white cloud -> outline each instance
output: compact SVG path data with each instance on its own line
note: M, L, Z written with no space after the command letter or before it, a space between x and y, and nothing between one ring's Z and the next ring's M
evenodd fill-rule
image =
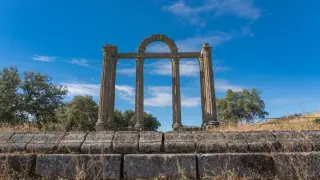
M148 88L148 95L151 97L145 98L144 104L147 106L156 107L163 107L172 106L172 87L170 86L152 86ZM181 99L181 106L184 107L195 107L200 105L200 97L192 97L182 96Z
M134 67L132 68L128 68L118 69L117 71L117 75L118 73L121 74L129 76L135 76L136 74L136 68Z
M144 105L147 107L165 107L172 106L172 91L171 86L149 86L146 93L146 97L144 100ZM76 83L61 83L68 88L68 96L73 97L77 95L89 95L93 97L98 100L100 93L100 85L96 84ZM131 86L127 85L116 85L116 97L121 99L126 100L133 105L135 102L135 88ZM200 97L196 97L182 96L181 99L181 105L184 107L194 107L200 105Z
M147 65L147 72L153 74L169 76L172 76L172 62L170 61L163 61L159 60L161 61L157 61L154 63L150 63L152 64ZM185 76L190 77L195 76L199 76L199 70L200 72L198 60L194 60L182 59L184 60L180 60L180 76ZM214 72L220 72L230 70L230 68L218 65L214 65L213 70L214 68ZM219 64L218 63L214 61L213 63Z
M183 1L179 1L172 4L168 6L164 6L162 9L173 14L178 17L188 21L191 24L199 26L205 26L207 19L204 15L216 17L224 15L233 15L237 17L246 19L255 20L259 18L261 14L260 8L256 7L253 0L205 0L203 4L199 6L192 7L187 4Z
M167 76L171 76L172 74L172 62L170 61L158 61L156 62L151 64L147 66L149 68L146 70L149 70L151 74L163 75ZM180 63L180 76L197 76L199 73L199 66L197 60L192 61L188 60L181 60Z
M184 39L178 40L175 41L176 44L180 52L200 52L202 47L204 43L208 42L211 46L216 46L222 43L230 40L234 38L236 34L232 33L218 32L213 32L215 33L204 35L200 35ZM169 52L169 49L166 44L162 43L159 43L155 44L150 44L147 49L148 52Z
M147 93L152 97L145 98L144 103L145 106L157 107L161 107L170 106L172 105L172 99L171 90L169 86L168 87L164 86L160 86L156 87L149 87Z
M238 85L234 85L229 82L229 81L222 79L215 79L215 90L219 92L225 92L229 89L233 90L234 91L242 91L242 90L244 87Z
M89 84L71 83L63 83L60 85L66 86L68 90L68 95L72 97L74 96L81 95L89 95L94 97L98 97L100 93L100 85L96 84Z
M201 101L200 97L182 97L182 106L187 107L194 107L199 106Z
M78 66L88 67L89 66L88 61L90 61L84 58L74 58L69 61L68 62L68 63L73 64L80 65Z
M41 56L35 55L31 58L34 60L46 62L52 62L60 57L52 56Z
M88 95L92 96L97 99L99 99L100 93L100 86L99 84L95 84L77 83L62 83L62 85L67 87L68 91L68 95L69 97L73 97L79 95ZM116 92L116 97L119 98L133 102L135 94L135 91L133 87L126 85L117 85L115 86Z
M132 86L126 85L117 85L115 86L117 98L118 97L122 99L127 100L131 103L134 103L135 95L135 90Z

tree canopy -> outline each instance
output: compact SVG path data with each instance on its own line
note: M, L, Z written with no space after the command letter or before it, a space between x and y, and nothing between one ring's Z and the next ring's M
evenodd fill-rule
M98 117L98 106L94 100L92 96L75 96L71 102L67 103L62 107L58 109L57 114L57 119L63 124L67 131L73 130L86 131L93 131L96 122ZM133 127L135 124L135 112L132 110L126 110L123 112L117 109L115 110L114 125L116 127ZM144 119L143 123L145 130L157 130L160 126L160 122L153 115L148 113L144 113Z
M250 89L243 89L242 91L238 92L233 91L230 89L226 92L226 96L223 98L217 99L217 109L220 120L223 123L236 123L244 121L248 123L252 122L256 119L262 119L266 117L269 113L265 111L265 104L261 97L261 92L254 88Z
M15 67L8 68L4 68L0 73L0 121L13 124L25 122L34 122L40 125L44 123L50 122L55 120L55 110L62 105L62 101L64 97L67 93L67 89L61 86L52 83L52 78L44 73L44 75L37 72L24 72L21 74L18 73L18 69Z

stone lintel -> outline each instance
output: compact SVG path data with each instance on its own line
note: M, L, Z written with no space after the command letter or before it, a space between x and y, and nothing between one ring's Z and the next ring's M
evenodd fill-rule
M144 55L142 56L137 53L117 53L115 56L116 58L121 59L135 59L139 56L141 56L141 58L169 58L171 59L173 57L171 53L165 52L161 53L161 52L159 53L144 53ZM176 56L180 58L196 58L200 57L201 53L199 52L181 52L176 55Z

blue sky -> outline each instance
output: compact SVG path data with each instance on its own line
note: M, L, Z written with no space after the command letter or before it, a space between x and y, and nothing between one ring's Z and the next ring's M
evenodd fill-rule
M213 58L215 78L216 93L218 97L223 97L226 89L240 90L244 88L256 88L263 92L262 96L266 104L266 109L272 118L292 113L311 112L320 109L319 83L320 73L320 50L319 46L320 38L319 7L320 3L315 0L310 0L306 2L294 0L204 0L174 1L170 0L118 1L98 0L92 1L76 0L29 1L15 0L1 0L0 5L0 67L15 65L22 71L38 71L51 75L55 82L67 86L69 90L69 96L89 94L98 99L101 72L102 56L102 45L109 43L118 46L119 52L135 52L140 42L145 38L153 34L160 33L165 34L175 41L180 51L200 51L203 43L207 42L213 46ZM155 60L148 58L145 62L145 111L152 113L159 119L162 125L160 130L170 130L172 122L171 77L171 62L167 59ZM182 107L182 123L186 125L201 125L199 73L198 63L196 59L183 59L180 63ZM116 89L116 108L121 110L128 109L134 109L135 73L135 60L120 60L117 68ZM167 47L160 42L149 45L147 51L168 51Z

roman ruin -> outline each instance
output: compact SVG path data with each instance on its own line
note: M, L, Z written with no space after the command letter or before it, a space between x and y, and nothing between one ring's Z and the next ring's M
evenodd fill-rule
M145 59L150 58L170 58L172 62L172 99L173 121L172 127L175 132L182 128L181 113L180 81L180 74L179 67L180 59L187 58L197 58L199 62L200 74L200 82L202 117L202 127L212 127L220 125L217 118L214 83L214 79L212 63L212 48L208 43L204 43L201 52L179 52L177 47L174 41L165 35L161 34L155 34L144 39L140 44L136 53L118 53L118 47L108 44L102 47L103 55L103 59L101 83L98 120L96 124L96 131L109 130L113 128L114 116L115 92L116 69L118 60L121 59L136 59L136 84L135 107L135 115L136 121L135 128L138 130L143 130L144 98L144 70L143 68ZM165 52L157 53L146 53L147 46L153 42L158 42L156 41L165 43L170 48L170 53Z

